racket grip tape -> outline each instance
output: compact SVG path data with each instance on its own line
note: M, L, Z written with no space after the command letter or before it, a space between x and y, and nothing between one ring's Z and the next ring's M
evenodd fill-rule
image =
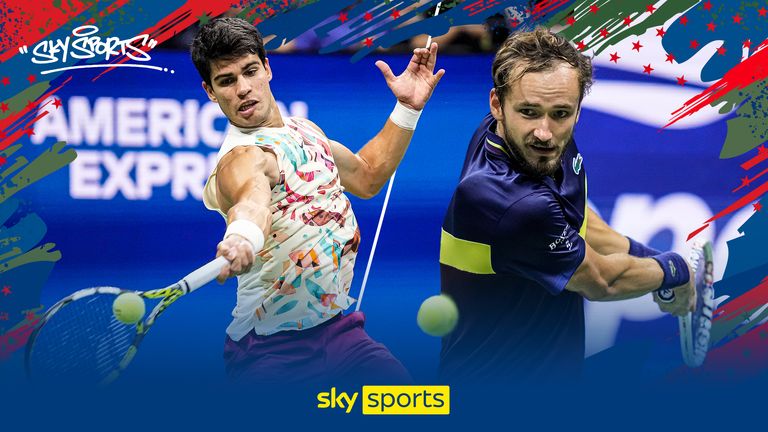
M187 288L188 292L194 291L215 279L221 271L222 268L230 262L225 257L220 256L192 272L179 281L180 286Z

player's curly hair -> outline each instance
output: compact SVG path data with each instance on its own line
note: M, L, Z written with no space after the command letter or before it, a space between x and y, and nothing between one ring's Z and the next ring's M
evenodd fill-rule
M493 82L499 99L503 99L510 85L523 77L527 73L544 71L552 69L559 62L567 63L577 70L579 74L580 102L592 85L593 72L591 59L578 51L563 37L550 31L543 27L538 27L532 31L513 33L506 40L496 54L492 67Z
M266 57L266 52L261 34L254 26L244 19L233 17L223 17L212 20L201 27L196 36L191 46L191 54L192 60L201 77L207 84L211 86L211 62L218 60L233 60L251 54L257 54L264 65Z

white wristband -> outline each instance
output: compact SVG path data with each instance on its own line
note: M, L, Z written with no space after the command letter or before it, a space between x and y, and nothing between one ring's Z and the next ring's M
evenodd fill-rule
M265 240L263 232L258 225L248 220L238 219L229 224L225 233L224 238L226 238L231 235L236 234L244 238L250 242L254 249L254 253L258 253L263 248Z
M398 101L390 116L390 120L402 129L411 130L415 130L417 123L422 112L422 110L415 110L407 107Z

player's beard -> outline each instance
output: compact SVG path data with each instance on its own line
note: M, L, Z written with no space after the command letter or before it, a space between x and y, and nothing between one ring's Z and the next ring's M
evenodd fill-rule
M522 172L531 176L538 177L553 176L562 165L562 159L567 145L560 149L560 152L556 158L545 162L541 162L536 160L532 161L527 158L520 150L521 146L507 135L506 128L502 127L501 131L508 148L512 153L513 158L519 163ZM571 138L569 137L566 143L569 143ZM540 142L538 139L534 142Z

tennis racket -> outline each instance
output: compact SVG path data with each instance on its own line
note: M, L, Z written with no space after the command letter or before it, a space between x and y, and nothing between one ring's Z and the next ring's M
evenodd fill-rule
M710 242L700 244L694 244L689 256L689 263L692 269L697 297L695 310L679 318L680 343L684 362L690 367L697 367L702 365L706 357L709 347L711 324L713 315L715 294L713 284L714 279L713 272L713 259L712 246ZM675 300L674 290L660 290L659 297L663 302L671 302Z
M25 366L28 378L37 382L70 382L87 385L105 385L115 380L133 359L141 342L160 314L181 297L196 290L212 281L228 262L225 257L218 257L173 284L161 289L142 292L110 287L99 287L80 290L62 299L48 309L31 335L26 347ZM118 295L134 292L147 302L151 300L157 303L151 311L135 324L125 324L117 320L113 313L112 304Z

